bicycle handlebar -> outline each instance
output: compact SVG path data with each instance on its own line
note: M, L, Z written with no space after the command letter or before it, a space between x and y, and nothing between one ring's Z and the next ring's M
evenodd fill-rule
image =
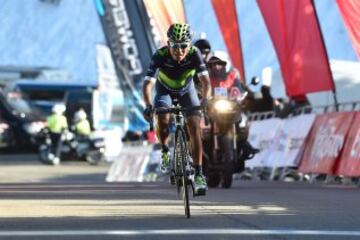
M190 107L186 108L178 107L160 108L154 109L154 113L158 114L173 113L182 112L186 112L200 110L202 109L201 106L193 106L195 107Z

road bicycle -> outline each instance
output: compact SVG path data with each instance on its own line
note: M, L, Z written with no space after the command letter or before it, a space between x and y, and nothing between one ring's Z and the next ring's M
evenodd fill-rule
M176 185L178 195L182 197L186 217L189 218L191 217L190 208L190 199L189 201L190 189L193 191L193 196L198 196L195 194L194 181L194 171L192 167L192 160L187 144L187 137L185 129L184 113L191 111L197 111L202 108L199 106L188 108L184 108L179 105L176 99L173 102L173 106L168 108L158 108L154 110L155 114L163 114L168 113L173 114L175 127L175 136L174 151L172 156L170 160L170 180L171 184Z

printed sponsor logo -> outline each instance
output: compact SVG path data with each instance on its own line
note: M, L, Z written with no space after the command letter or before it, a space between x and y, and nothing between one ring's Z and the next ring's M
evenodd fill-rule
M330 120L330 126L325 125L320 127L319 131L315 139L314 144L312 150L311 157L318 160L328 158L336 158L341 150L343 146L344 142L344 135L335 134L335 127L331 126L331 125L335 125Z
M111 9L110 13L112 17L116 30L113 35L110 39L110 43L114 52L116 60L116 65L121 68L126 67L128 71L129 75L137 75L143 73L143 68L139 56L139 51L135 41L133 32L131 28L131 24L124 4L124 0L109 0L109 2Z

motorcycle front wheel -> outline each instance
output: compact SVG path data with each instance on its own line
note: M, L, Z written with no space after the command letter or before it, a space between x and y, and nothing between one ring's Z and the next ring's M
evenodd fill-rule
M99 151L91 151L86 154L86 161L91 165L98 165L101 160L102 160L103 156L103 154Z

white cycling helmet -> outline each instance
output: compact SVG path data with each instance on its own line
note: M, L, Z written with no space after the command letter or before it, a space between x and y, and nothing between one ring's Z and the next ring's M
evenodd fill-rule
M85 120L87 117L87 116L86 112L82 109L81 109L75 113L74 118L74 119L76 122L81 120Z
M64 104L55 104L52 108L52 112L58 114L63 114L65 112L66 108Z
M212 56L210 58L208 62L208 63L215 62L222 62L226 63L226 72L230 71L232 64L228 54L224 51L214 51Z

